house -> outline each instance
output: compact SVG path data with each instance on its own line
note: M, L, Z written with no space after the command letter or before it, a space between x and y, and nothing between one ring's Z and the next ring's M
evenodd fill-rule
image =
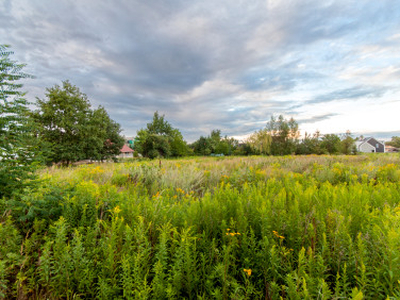
M393 147L394 146L385 145L385 152L388 153L393 153L397 152L395 153L399 152L399 148Z
M121 152L119 156L118 154L118 158L133 158L134 156L133 157L134 150L132 150L129 146L125 144L120 151Z
M385 151L385 145L383 141L379 141L372 137L366 137L368 138L363 138L357 141L356 142L357 151L359 152L370 153L384 153Z

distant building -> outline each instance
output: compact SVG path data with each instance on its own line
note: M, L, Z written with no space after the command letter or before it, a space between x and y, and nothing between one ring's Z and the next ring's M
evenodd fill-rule
M366 137L368 138L364 138L357 141L356 142L357 151L359 152L368 153L384 153L385 151L385 145L383 141L379 141L372 137Z
M120 155L118 155L118 158L133 158L134 156L133 157L134 150L132 150L129 146L125 145L123 145L122 149L120 151Z
M124 140L125 138L125 144L127 144L130 148L134 149L134 145L137 141L137 137L126 137L125 135Z
M394 153L399 152L399 149L395 147L391 146L385 145L385 152L390 153Z

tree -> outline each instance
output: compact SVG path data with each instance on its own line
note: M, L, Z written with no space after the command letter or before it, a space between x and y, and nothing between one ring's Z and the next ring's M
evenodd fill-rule
M51 153L49 156L49 160L56 163L61 162L66 165L79 160L88 159L94 159L98 160L108 158L118 154L117 149L122 147L122 138L119 134L121 130L118 124L111 120L104 108L100 107L96 110L92 110L86 95L68 81L64 81L61 87L57 85L47 89L46 99L38 99L36 104L38 109L31 113L33 118L38 126L38 136L46 143L51 145Z
M165 120L165 115L160 116L157 110L154 114L152 122L148 123L146 129L140 129L137 133L137 141L135 141L135 150L142 154L143 156L151 158L162 157L177 157L187 155L188 151L187 145L178 129L173 128L169 122Z
M269 122L267 123L266 128L268 132L272 137L271 148L271 154L276 155L284 155L291 154L295 152L298 140L299 134L298 125L296 121L292 118L288 120L281 115L276 120L272 115Z
M207 156L211 154L212 152L211 148L211 144L210 139L206 137L200 136L200 138L191 145L196 155L202 155Z
M391 146L396 148L400 148L400 137L396 136L393 136L390 141L386 142L386 145Z
M33 77L22 72L24 65L11 60L10 56L14 53L8 50L9 46L4 45L0 45L0 198L4 197L8 197L18 192L28 184L28 179L33 179L33 174L34 166L38 158L38 152L31 134L30 129L31 125L27 116L29 111L27 107L28 103L24 97L24 93L20 91L22 84L18 81L24 78Z
M246 142L251 148L253 153L258 154L262 154L266 155L270 154L272 138L270 132L266 129L259 129L261 130L257 131L250 135Z
M98 131L98 134L102 136L100 138L103 142L103 146L96 150L91 157L95 157L103 161L110 158L115 159L116 156L120 154L120 150L123 146L125 141L121 134L121 127L118 123L111 119L104 107L100 106L99 108L93 111L92 116L92 122L95 130L99 127L103 129Z
M191 146L197 155L205 155L216 154L231 155L236 149L238 145L238 141L233 138L226 136L223 139L221 135L221 130L217 129L214 129L209 136L205 137L201 136L198 140L194 142Z
M296 154L307 154L305 155L312 154L317 154L319 155L324 153L325 151L322 146L321 143L321 136L319 131L317 130L313 135L305 133L305 137L304 138L301 142L297 144L297 147Z
M148 123L147 124L147 130L149 134L154 134L166 136L170 136L172 133L173 129L169 122L165 120L165 115L160 116L158 112L159 111L156 111L153 116L153 118L152 122Z
M341 143L340 138L338 135L334 134L325 134L322 139L321 146L324 149L330 154L336 154L340 152Z
M188 147L187 143L183 140L183 137L181 133L178 129L172 129L170 137L169 142L171 149L171 156L174 157L179 157L186 156L188 153Z
M348 155L353 154L355 154L357 151L354 141L354 140L351 136L351 132L348 130L343 136L341 142L341 153Z

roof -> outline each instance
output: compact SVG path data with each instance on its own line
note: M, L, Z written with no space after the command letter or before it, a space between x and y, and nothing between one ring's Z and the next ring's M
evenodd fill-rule
M374 140L382 145L384 145L384 142L381 141L376 139L373 137L366 137L364 138L356 141L356 145L359 146L364 143L368 143L371 139L375 139Z
M122 153L128 153L133 152L135 151L128 146L127 145L123 145L122 149L119 151Z

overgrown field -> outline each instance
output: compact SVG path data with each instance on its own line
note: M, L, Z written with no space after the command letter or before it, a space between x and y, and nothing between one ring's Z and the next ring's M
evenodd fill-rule
M65 299L281 299L396 299L400 297L400 157L396 155L359 156L345 156L197 158L174 160L138 161L79 166L66 169L51 168L41 171L39 188L25 191L21 201L0 201L0 298Z

